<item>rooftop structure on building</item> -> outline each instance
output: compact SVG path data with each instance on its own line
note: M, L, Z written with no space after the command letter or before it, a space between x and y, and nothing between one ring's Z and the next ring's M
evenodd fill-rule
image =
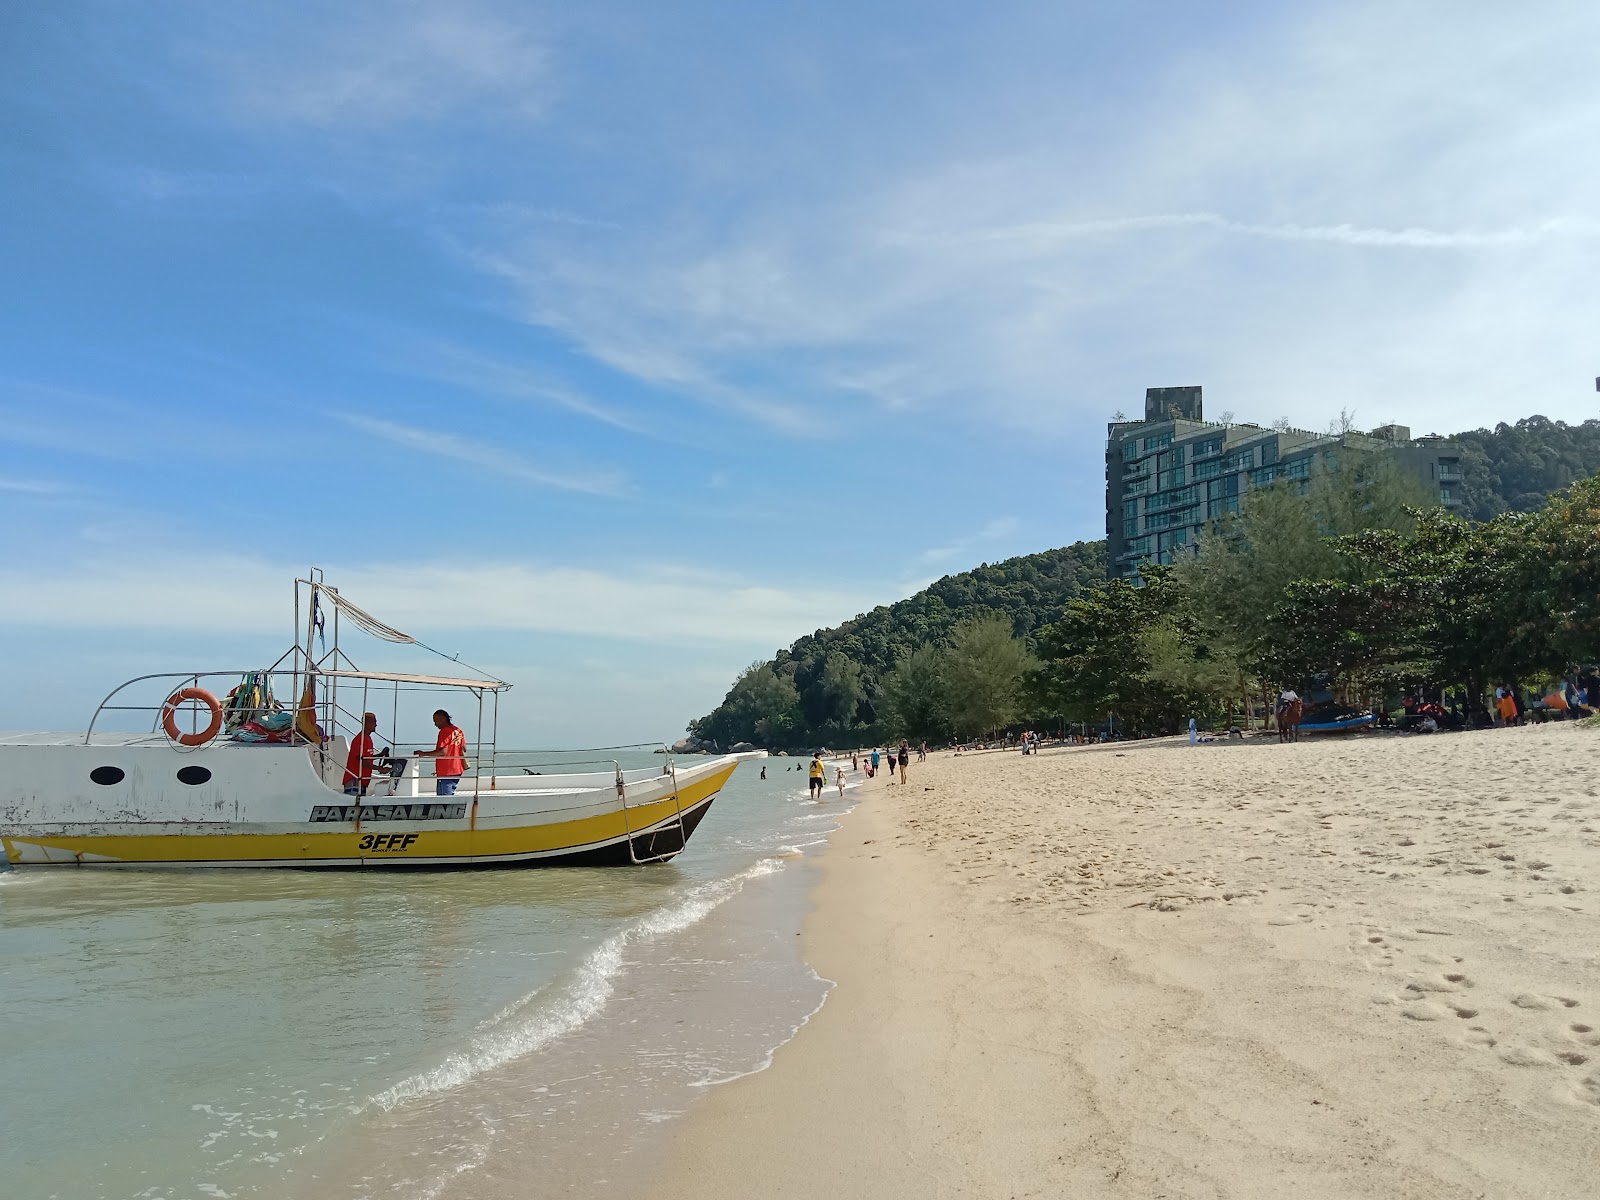
M1112 577L1134 578L1144 562L1168 563L1196 542L1209 525L1246 505L1250 491L1285 479L1305 490L1314 471L1339 469L1341 454L1388 453L1448 509L1460 506L1460 446L1435 434L1413 439L1407 426L1388 424L1367 433L1354 431L1319 433L1278 424L1270 427L1241 422L1212 422L1204 420L1201 386L1147 388L1143 421L1118 420L1108 424L1106 481L1108 570Z

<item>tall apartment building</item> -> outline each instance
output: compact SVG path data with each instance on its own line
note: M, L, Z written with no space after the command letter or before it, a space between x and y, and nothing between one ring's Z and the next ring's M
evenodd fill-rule
M1147 389L1144 420L1111 422L1108 426L1106 478L1107 552L1111 577L1135 577L1142 562L1169 563L1182 548L1193 544L1210 522L1241 509L1251 490L1284 479L1299 481L1302 490L1316 470L1338 470L1341 454L1390 453L1447 508L1459 506L1460 445L1437 435L1411 439L1408 427L1389 424L1369 433L1321 434L1302 430L1267 428L1248 423L1216 423L1203 420L1201 386Z

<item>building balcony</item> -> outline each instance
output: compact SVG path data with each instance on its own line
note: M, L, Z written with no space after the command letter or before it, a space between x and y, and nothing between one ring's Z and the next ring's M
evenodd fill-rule
M1463 474L1460 468L1456 467L1443 467L1441 466L1438 471L1438 479L1442 482L1460 482L1463 478Z

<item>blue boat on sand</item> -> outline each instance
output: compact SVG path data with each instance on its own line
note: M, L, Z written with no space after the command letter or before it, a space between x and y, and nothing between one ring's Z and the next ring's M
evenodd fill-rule
M1340 733L1347 732L1368 726L1377 720L1375 714L1365 713L1330 719L1302 721L1298 727L1301 733Z

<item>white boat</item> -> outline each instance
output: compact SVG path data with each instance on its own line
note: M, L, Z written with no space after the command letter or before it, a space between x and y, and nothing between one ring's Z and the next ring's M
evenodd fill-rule
M197 672L143 676L119 686L100 704L83 734L0 734L0 843L11 866L374 867L602 866L666 861L681 851L739 762L765 753L720 756L680 765L668 753L656 767L627 771L614 756L618 749L504 755L496 747L499 696L511 685L495 678L360 671L338 645L341 620L388 641L421 644L369 616L313 573L295 584L297 644L267 670ZM468 765L451 794L444 794L421 751L434 743L400 741L402 727L424 728L433 711L452 707L462 716ZM363 794L347 794L348 749L367 712L381 713L388 746ZM96 731L119 713L148 715L151 730L127 734ZM551 759L590 770L549 775ZM292 713L273 694L286 685ZM306 614L305 643L299 644L300 613Z

